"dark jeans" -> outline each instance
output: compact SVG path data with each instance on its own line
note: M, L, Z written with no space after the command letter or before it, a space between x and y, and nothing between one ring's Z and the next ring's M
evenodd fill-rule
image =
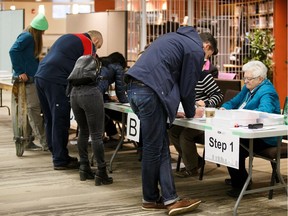
M232 167L227 167L228 169L229 175L230 173L231 179L232 187L238 188L242 188L243 187L248 176L248 174L245 167L245 161L248 156L249 156L249 152L244 148L241 146L240 145L239 162L239 169L231 168ZM267 144L261 139L254 139L253 144L253 152L258 153L262 151L267 148L272 147L274 147L268 144ZM240 139L240 143L249 149L249 140L247 139Z
M143 145L142 162L142 181L143 201L144 203L157 201L161 195L165 204L165 206L179 200L179 198L176 192L172 171L168 136L166 128L167 117L167 113L161 102L155 92L150 88L137 83L129 83L127 86L128 90L127 91L129 100L131 107L140 120L140 125ZM158 185L159 183L161 190L161 194Z
M65 95L66 86L53 83L43 79L39 78L35 78L35 83L39 99L44 116L47 142L49 149L52 153L54 166L59 166L66 165L70 160L67 147L69 134L70 122L70 109L69 98Z
M97 87L93 86L88 86L84 85L82 86L73 87L70 97L71 106L75 116L75 118L79 127L79 133L77 143L79 154L80 159L80 163L89 163L88 146L89 134L91 138L92 150L97 163L98 168L106 167L105 159L104 154L104 148L102 138L104 131L104 107L103 96Z

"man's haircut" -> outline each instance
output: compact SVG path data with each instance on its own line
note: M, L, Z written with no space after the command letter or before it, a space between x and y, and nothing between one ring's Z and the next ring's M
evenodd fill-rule
M217 44L217 40L213 37L213 35L207 32L202 32L204 33L200 33L199 35L203 42L208 43L210 43L212 47L213 51L214 49L213 55L216 55L218 52Z

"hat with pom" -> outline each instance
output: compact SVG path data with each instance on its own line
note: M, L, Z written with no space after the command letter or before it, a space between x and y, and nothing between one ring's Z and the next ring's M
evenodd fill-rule
M29 25L35 29L39 30L44 31L48 29L48 23L46 17L45 18L44 14L40 13L35 17L34 18Z

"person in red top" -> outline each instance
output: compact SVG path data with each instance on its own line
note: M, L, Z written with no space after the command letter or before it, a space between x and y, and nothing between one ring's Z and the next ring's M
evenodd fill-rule
M102 35L99 31L91 30L86 33L78 34L66 34L57 39L48 53L41 62L35 76L35 82L42 110L44 115L45 125L48 147L52 154L54 167L55 170L74 169L79 167L78 160L77 158L70 157L67 148L70 123L70 108L69 97L66 96L66 88L68 83L67 79L71 72L78 58L83 55L94 55L97 49L101 48L103 41Z

